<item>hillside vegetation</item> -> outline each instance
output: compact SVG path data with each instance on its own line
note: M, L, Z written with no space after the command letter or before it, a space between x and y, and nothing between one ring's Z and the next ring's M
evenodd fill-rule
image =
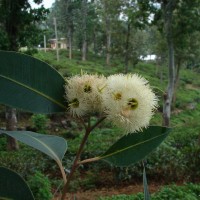
M200 126L199 122L200 116L200 81L198 72L182 67L180 74L180 78L176 93L176 101L173 107L171 123L173 130L169 136L156 151L152 152L146 159L146 169L149 183L157 181L163 184L167 184L177 182L181 183L186 182L198 183L200 175L200 161L199 157L200 153ZM99 162L81 167L71 185L70 190L74 192L81 188L85 190L122 184L123 185L142 181L142 167L141 163L125 168L120 168L108 165L107 163ZM4 166L14 169L20 173L25 179L32 180L34 176L35 171L49 176L51 185L55 188L60 184L60 175L57 166L50 160L39 152L21 144L18 152L6 152L6 138L0 137L0 163ZM70 119L67 114L46 116L35 115L31 116L30 114L19 112L19 128L23 129L34 128L44 133L60 135L68 141L69 148L63 162L67 168L70 167L72 161L83 134L82 128ZM45 52L41 51L34 55L34 56L48 63L61 73L64 77L76 74L80 74L82 70L89 73L94 73L103 74L107 76L115 73L123 73L124 68L121 60L113 58L110 66L106 66L105 62L105 58L89 54L88 61L80 61L80 52L74 52L72 60L67 59L67 51L60 51L60 61L56 61L56 56L55 51L51 51ZM159 66L154 62L139 62L134 66L129 66L129 73L137 73L145 77L150 83L159 97L159 101L160 107L151 122L152 125L162 125L162 96L167 86L167 66ZM120 130L105 122L91 134L83 154L84 158L100 155L124 133ZM4 111L2 106L1 111L1 128L5 127L5 120L3 116ZM91 120L96 121L96 116ZM42 184L42 180L37 180ZM31 179L28 175L32 174ZM130 197L124 197L125 200ZM44 182L50 181L45 179Z

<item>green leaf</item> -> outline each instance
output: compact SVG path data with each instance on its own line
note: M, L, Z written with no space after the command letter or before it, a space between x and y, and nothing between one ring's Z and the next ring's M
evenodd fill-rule
M9 169L2 167L0 167L0 199L5 200L34 200L33 194L32 193L29 187L21 176L13 171Z
M145 167L144 165L143 174L143 179L144 193L144 200L150 200L151 199L150 196L148 188L147 180L146 175Z
M19 141L20 141L40 151L44 153L53 159L58 163L61 163L62 158L63 158L65 153L67 149L67 144L66 140L60 137L52 135L40 134L28 131L4 131L0 130L0 133L2 133L12 137Z
M64 112L66 109L66 103L64 99L64 86L65 82L63 77L54 69L46 63L27 55L15 52L0 51L0 103L13 107L23 109L35 113L49 113Z
M170 128L155 126L151 126L147 129L146 129L142 132L135 133L129 134L124 136L120 139L113 145L102 155L101 154L100 159L102 159L114 165L119 166L128 166L137 162L144 158L147 155L158 146L159 146L161 142L165 139L171 130Z

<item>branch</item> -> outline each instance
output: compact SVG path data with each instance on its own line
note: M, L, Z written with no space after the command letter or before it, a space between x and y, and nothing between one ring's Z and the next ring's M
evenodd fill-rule
M89 135L93 129L101 123L106 117L102 117L99 121L97 121L91 128L89 123L88 126L89 127L85 127L86 129L86 131L81 143L79 147L79 149L77 153L71 169L71 171L68 177L67 181L64 186L62 194L61 200L65 200L66 195L68 187L69 187L69 184L72 178L75 171L79 165L79 162L78 162L80 158L81 154L83 151L83 149L85 145ZM90 162L92 162L91 160Z

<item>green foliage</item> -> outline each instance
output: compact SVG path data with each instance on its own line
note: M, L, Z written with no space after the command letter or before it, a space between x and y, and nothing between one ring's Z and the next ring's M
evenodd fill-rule
M82 177L80 172L77 172L76 175L76 179L72 180L72 182L70 184L70 189L69 187L70 192L74 192L79 191L82 189L87 190L95 189L97 184L98 176L98 174L95 174L91 171L87 171L83 179L83 177Z
M2 136L0 136L0 151L6 150L6 147L7 143L6 138Z
M147 161L146 170L148 178L149 179L158 180L164 180L169 182L172 181L192 181L197 180L200 175L199 164L200 166L199 153L200 155L199 134L199 126L195 126L191 125L191 127L186 126L183 132L183 127L176 127L173 131L163 143L153 152L147 156ZM130 180L141 177L141 169L142 167L140 163L139 163L131 167L125 168L116 168L115 175L117 180Z
M46 9L42 6L38 8L32 8L30 3L26 0L22 1L20 0L12 1L8 2L7 0L1 0L0 5L0 20L1 30L4 34L3 38L5 38L5 40L0 40L0 45L1 49L13 51L17 51L21 46L25 46L32 47L38 44L39 40L40 40L38 36L39 34L40 36L41 31L37 24L46 18L48 11L47 9ZM38 5L39 4L43 1L38 1Z
M44 153L53 159L59 164L61 164L61 161L67 149L67 145L66 141L62 138L57 136L51 135L45 135L32 132L28 131L1 131L0 129L0 133L2 133L12 137L19 141L20 141L40 151Z
M0 32L0 49L8 49L9 45L9 41L7 35L5 31L1 29Z
M27 50L22 53L24 53L28 55L32 55L31 56L37 53L38 53L38 49L34 48L31 48L27 49Z
M22 146L21 144L19 151L15 151L9 152L11 151L6 151L6 148L0 150L0 162L2 167L7 167L5 168L13 169L18 173L24 178L28 178L26 177L30 174L33 174L36 170L45 171L48 169L48 160L50 160L43 156L43 154L37 151L26 146ZM2 137L1 140L3 139Z
M0 67L0 82L1 86L0 91L1 94L0 99L0 103L8 105L13 107L23 109L35 113L47 113L64 112L66 109L64 97L64 87L63 87L65 83L64 79L57 71L47 64L39 60L27 55L13 52L0 51L1 64Z
M37 171L36 171L34 175L28 177L28 181L27 181L31 190L32 191L35 198L35 200L48 200L52 199L51 186L49 179L44 175L41 172Z
M180 200L178 199L185 200L197 200L199 199L200 191L200 185L197 185L190 183L183 186L178 186L174 185L162 187L163 188L159 191L153 194L151 197L152 200L176 200L174 199ZM142 200L144 199L144 195L141 193L139 193L135 195L118 195L110 197L102 197L98 199L100 200Z
M196 89L192 90L192 89L188 91L186 88L180 88L178 92L177 91L177 96L176 107L180 109L184 109L188 107L188 109L191 104L191 110L195 108L194 106L196 106L197 105L199 100L198 96L200 96L200 90ZM192 108L193 106L194 108Z
M200 128L199 123L199 106L196 107L198 108L193 111L187 110L183 111L177 115L172 115L172 124L176 125L179 124L179 127L175 127L173 131L165 141L153 152L147 156L147 167L146 165L148 179L159 180L174 181L178 181L182 180L189 181L197 180L200 175L200 171L198 166L200 165L199 155L200 151L199 140L199 132ZM82 156L82 159L85 159L103 154L107 149L110 146L118 140L122 136L122 132L111 126L110 124L105 123L99 128L94 130L90 136L86 145L85 150ZM138 163L130 167L113 167L112 170L113 175L116 181L116 183L120 181L130 181L138 178L140 179L142 175L142 167L140 163ZM83 135L81 131L76 128L74 138L68 140L69 144L69 150L71 153L71 155L67 154L66 158L64 159L65 163L69 163L73 160L73 156L77 150L77 147L80 142ZM104 170L111 171L110 166L102 162L98 162L90 166L90 170L96 171L93 173L98 173L98 170ZM159 120L162 116L158 116ZM69 130L70 133L74 130ZM70 167L70 164L66 165ZM98 169L97 171L94 170Z
M48 121L49 121L46 115L42 114L34 114L33 116L32 114L31 120L33 124L33 125L37 132L42 133L46 133L46 129Z
M166 141L152 154L147 157L147 173L151 178L156 176L159 178L166 178L166 180L194 179L199 176L200 172L198 166L200 165L198 156L200 152L200 148L198 144L199 125L199 115L200 107L198 103L194 110L185 110L173 115L172 120L172 124L179 125ZM81 158L88 158L92 155L100 155L123 134L109 125L105 128L100 127L92 132L86 145L85 152ZM190 70L186 70L185 79L180 81L180 92L178 96L180 106L178 108L184 108L191 102L198 102L199 90L190 91L187 83L199 86L196 78L191 81L190 80L192 74ZM155 75L155 65L147 63L143 64L139 63L134 70L134 71L139 73L143 71L143 72L153 85L159 85L160 81ZM141 168L140 163L130 168L123 168L118 171L118 175L121 174L121 180L130 178L130 179L141 176ZM71 129L66 131L71 132L76 128L76 132L73 136L75 137L70 142L70 150L72 154L76 151L79 144L83 136L82 132L76 125L72 125ZM101 59L99 59L96 65L92 62L87 62L85 66L81 61L77 64L80 68L75 68L74 71L79 71L82 66L96 72L96 68L103 72L106 67L101 64ZM91 188L95 186L95 178L91 176L91 179L87 179L82 185L86 186L87 188ZM76 67L77 60L72 61L66 60L68 61L61 63L63 65L57 67L61 70L68 70L64 64L74 62L71 67ZM113 69L105 70L105 75L121 69L120 67ZM68 160L69 162L68 166L70 167L74 157L71 155ZM166 81L161 83L161 88L165 88ZM12 167L16 165L21 162L17 159ZM159 117L153 122L160 124ZM5 139L0 146L5 147ZM25 150L23 154L28 157ZM15 156L11 156L11 159L14 160ZM0 163L4 163L3 158L0 162ZM94 118L92 123L96 122ZM39 164L36 163L36 169ZM38 162L41 162L40 158ZM64 62L65 57L63 57ZM24 165L19 167L24 167ZM124 173L125 170L127 174Z
M175 128L172 134L158 147L156 151L155 151L147 157L147 167L146 165L147 173L147 177L155 179L155 175L159 180L163 179L166 181L175 181L186 180L184 181L193 180L191 181L197 180L200 174L199 165L200 165L199 154L200 154L199 137L198 127L195 127L196 131L191 128L187 128L183 134L182 128ZM116 175L119 179L123 180L127 180L136 177L140 177L141 171L141 164L137 164L130 168L117 168Z
M114 195L110 197L101 197L97 200L144 200L144 195L141 193L136 194L138 195L124 195L126 194L118 195L114 196Z
M30 190L30 189L26 183L20 175L13 171L7 168L1 167L0 168L0 199L4 199L9 198L7 199L22 200L34 200L32 193Z
M123 134L121 130L115 127L109 126L104 122L105 123L102 123L100 127L93 130L91 134L90 133L89 138L86 144L85 149L83 153L83 157L85 155L92 157L93 156L97 156L104 153L108 147L109 146L118 140ZM66 136L69 135L69 138L67 136L66 139L68 139L69 151L73 154L75 154L83 136L84 135L83 131L77 128L77 124L75 123L71 123L72 127L73 125L72 129L69 129L69 133L67 134L66 132ZM74 138L70 138L72 135L73 137ZM68 134L71 133L70 135ZM73 135L72 134L73 131Z
M62 50L60 54L60 61L56 61L56 52L54 51L49 51L45 53L46 52L41 51L33 56L44 61L50 64L56 69L64 76L70 76L76 74L80 74L81 70L86 71L91 73L106 74L112 74L123 70L123 66L120 66L120 65L117 61L113 60L114 61L110 63L114 66L112 67L107 67L103 57L95 56L95 55L91 53L88 56L88 61L81 61L80 58L80 52L77 51L73 52L73 59L71 60L65 56L68 52L66 50Z
M152 196L152 200L172 200L176 199L187 200L197 200L199 199L200 191L200 185L188 184L184 186L177 186L175 185L163 187L160 191Z
M172 115L172 126L177 126L167 140L150 155L147 158L147 166L146 166L148 178L152 178L165 179L166 181L185 180L196 180L200 174L199 165L199 156L200 148L198 144L199 138L199 120L200 106L198 103L199 94L197 90L200 84L198 76L200 76L189 69L182 69L181 74L177 98L179 108L183 109L176 113L176 108ZM82 159L84 159L100 155L106 151L107 147L116 142L122 135L120 131L108 124L104 123L100 128L94 130L88 139ZM73 157L83 136L83 132L77 126L72 124L66 131L65 137L71 137L69 143L69 151L64 160L67 167L70 167L73 160ZM156 66L152 63L139 63L133 70L133 72L140 73L150 80L151 85L155 86L159 85L163 90L166 86L166 81L161 82L155 74ZM137 164L128 168L112 168L117 180L131 180L138 177L141 177L141 164ZM75 51L74 59L70 61L70 60L66 58L66 51L61 51L61 58L64 63L60 66L60 70L64 70L69 67L69 73L74 67L74 73L80 72L81 67L87 68L89 64L85 65L80 60L80 53ZM105 67L103 59L99 57L91 57L91 61L89 62L93 71L99 70L107 74L122 70L123 68L119 60L115 60L115 64L113 68L111 66L109 69ZM6 158L7 162L13 167L19 163L19 168L26 167L19 159L28 159L29 157L25 150L18 160L16 153L16 161L14 162L14 155L11 155L11 158ZM39 52L39 55L44 55L44 57L53 60L55 60L53 56L56 53L52 51L45 54L44 52ZM157 114L152 121L153 124L161 125L161 113L157 113ZM109 166L100 162L95 164L94 167L100 169L105 166L107 170L111 170ZM196 105L195 109L191 110L187 108L188 104L195 101ZM166 74L167 68L163 67L163 78L166 79ZM5 149L5 139L1 143L3 148ZM31 171L33 168L33 162L31 159L30 164ZM43 165L38 162L33 161L37 163L35 167ZM5 158L1 159L1 163L5 163ZM187 87L188 85L198 87L196 88ZM162 100L160 100L160 104L162 105ZM159 91L158 95L162 95ZM11 159L13 163L15 164L11 164Z
M134 164L142 159L147 155L161 143L166 137L169 133L170 131L171 130L163 127L150 126L150 127L140 132L129 134L124 136L113 145L102 155L99 157L102 159L109 162L114 165L119 166L127 166L133 164Z

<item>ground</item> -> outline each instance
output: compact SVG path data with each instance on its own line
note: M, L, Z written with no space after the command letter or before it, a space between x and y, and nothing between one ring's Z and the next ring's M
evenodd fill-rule
M80 191L75 193L67 194L67 196L66 200L75 200L73 199L80 200L97 200L99 197L116 195L123 194L134 194L139 192L143 192L143 185L141 184L131 184L129 185L112 187L108 188L94 189L95 190ZM149 189L150 193L153 193L159 190L159 189L163 186L158 183L153 183L149 185ZM59 200L59 197L55 198L53 199L55 200Z

